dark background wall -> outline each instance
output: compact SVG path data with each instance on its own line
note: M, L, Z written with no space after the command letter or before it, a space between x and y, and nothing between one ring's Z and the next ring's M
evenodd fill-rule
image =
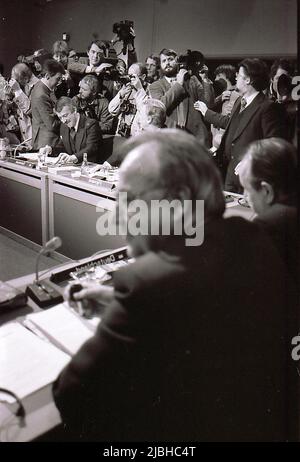
M209 58L227 57L260 56L270 57L279 56L295 56L297 51L297 0L109 0L0 0L0 62L4 63L7 73L15 62L15 57L21 54L29 53L38 48L50 48L54 41L62 38L62 32L70 33L70 46L80 52L85 51L87 45L96 35L101 39L112 39L112 23L131 18L135 22L136 44L139 59L143 60L151 52L158 52L164 47L170 47L182 52L188 48L199 49Z

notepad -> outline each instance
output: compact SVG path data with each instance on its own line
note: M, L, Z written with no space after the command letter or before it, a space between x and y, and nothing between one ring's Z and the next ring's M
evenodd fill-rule
M0 386L13 392L21 399L29 395L54 381L64 367L70 360L70 356L61 351L53 345L42 340L23 326L18 323L10 323L0 327ZM2 401L10 402L15 401L9 395L1 394L0 399Z
M63 303L42 312L30 314L26 316L26 326L30 327L30 322L32 325L34 330L38 329L42 335L49 339L54 345L69 355L74 355L78 351L82 344L94 335L96 327L100 320L99 318L90 321L82 318L64 303Z

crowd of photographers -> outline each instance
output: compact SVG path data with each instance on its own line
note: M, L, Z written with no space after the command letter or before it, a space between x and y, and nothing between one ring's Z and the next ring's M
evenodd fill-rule
M124 28L118 24L114 25L114 31L123 43L123 52L127 52L127 63L118 57L111 42L94 40L87 46L87 56L78 56L75 50L69 48L67 42L59 40L54 43L51 53L44 49L36 50L32 56L19 56L8 79L0 75L0 137L15 145L23 143L30 149L36 150L47 145L54 147L58 140L61 121L55 109L56 101L63 97L72 98L72 105L69 109L85 116L86 120L92 119L98 122L101 133L100 138L107 135L115 135L127 138L146 130L157 130L165 127L182 129L192 134L213 152L221 147L226 125L215 117L212 122L211 113L227 117L227 123L243 95L236 81L240 66L245 70L242 62L238 69L228 64L218 66L213 73L207 68L201 51L189 51L183 56L171 49L163 49L158 56L151 54L142 62L138 61L134 46L135 34L131 22L127 27L127 37L122 37ZM285 135L275 132L270 135L282 136L296 145L296 115L297 105L292 96L292 78L296 71L286 59L275 61L269 71L261 60L252 59L247 69L251 91L264 93L265 98L279 106L286 124ZM263 86L250 85L258 74L265 74ZM257 134L256 139L262 137Z

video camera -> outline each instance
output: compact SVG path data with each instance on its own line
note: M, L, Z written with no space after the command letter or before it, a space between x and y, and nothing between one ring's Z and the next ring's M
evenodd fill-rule
M117 41L122 41L123 43L122 53L126 55L128 43L134 45L133 44L135 36L133 35L132 30L134 26L134 21L125 20L117 23L113 24L113 33L117 35L118 39Z
M199 51L191 51L189 48L186 53L187 54L183 54L178 57L178 64L180 69L184 69L188 70L191 75L198 75L202 72L205 73L207 72L207 68L204 64L204 58L203 54Z
M106 69L103 74L104 75L104 79L112 80L120 83L124 85L125 85L128 83L130 83L131 78L127 75L121 75L115 67L111 67Z
M124 20L113 24L113 33L117 35L120 41L127 42L127 43L131 41L133 37L132 36L130 28L131 29L134 25L134 21Z

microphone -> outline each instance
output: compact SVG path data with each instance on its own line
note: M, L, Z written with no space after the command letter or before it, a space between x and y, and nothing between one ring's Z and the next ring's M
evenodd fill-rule
M17 149L23 145L24 144L33 139L31 137L27 139L22 141L21 143L17 144L15 148L14 147L13 155L14 160L16 157L16 153Z
M25 293L41 307L44 308L54 304L60 303L63 299L62 295L57 291L49 281L40 282L39 277L39 264L41 256L47 253L53 252L57 249L62 246L62 241L60 237L56 236L50 240L46 242L39 252L37 256L35 268L35 279L33 283L28 286Z
M60 237L56 236L50 240L46 242L46 243L39 252L37 257L35 271L35 275L36 275L35 279L35 283L39 285L39 280L38 269L39 265L40 257L46 253L54 251L60 247L61 247L62 243L62 241Z

